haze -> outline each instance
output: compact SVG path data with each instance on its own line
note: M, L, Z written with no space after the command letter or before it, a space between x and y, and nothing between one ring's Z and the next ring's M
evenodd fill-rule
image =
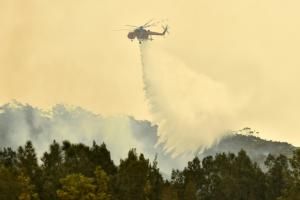
M46 109L58 103L63 103L80 106L104 115L132 115L140 119L152 119L143 88L142 74L138 44L129 42L126 37L127 33L112 30L122 28L126 24L140 25L151 19L168 19L171 34L164 38L158 38L152 42L153 49L162 50L178 60L195 73L220 83L230 91L231 97L244 97L246 103L236 115L232 130L249 126L261 132L261 136L265 138L290 142L295 145L300 145L299 125L300 101L299 67L300 62L298 54L300 45L299 2L295 0L285 1L274 0L246 1L235 0L223 1L181 1L177 0L159 1L136 1L97 0L81 1L59 0L47 1L33 0L21 1L0 1L0 93L0 103L5 103L13 99ZM190 98L197 99L206 94L193 92ZM160 26L152 28L160 32Z

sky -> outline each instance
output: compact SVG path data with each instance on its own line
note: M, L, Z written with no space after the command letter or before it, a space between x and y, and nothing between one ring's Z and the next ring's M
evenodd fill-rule
M166 19L170 27L170 34L163 38L157 38L151 43L153 51L163 51L182 64L190 71L201 76L205 76L226 88L229 92L230 99L234 99L231 104L221 104L231 109L236 104L243 103L235 114L235 118L228 128L237 129L249 126L259 131L262 137L275 140L287 141L295 145L300 145L299 122L300 104L300 81L298 77L300 62L298 54L300 46L300 29L299 12L300 2L295 0L282 1L278 0L230 0L226 1L206 0L192 0L188 1L176 0L154 0L150 1L136 0L119 1L113 0L52 0L0 1L0 104L5 103L13 99L42 108L47 109L58 103L80 106L96 113L108 116L115 115L132 115L139 119L152 119L152 113L145 95L140 56L138 43L129 41L126 36L127 31L113 31L122 28L127 24L140 25L151 19L159 20ZM206 93L198 92L194 88L186 94L194 101L201 98ZM176 85L176 80L169 78L167 73L166 78L170 84ZM170 77L174 78L172 67L168 66ZM158 26L152 29L159 32L162 28ZM172 103L172 96L168 96L168 103ZM165 54L158 54L157 59Z

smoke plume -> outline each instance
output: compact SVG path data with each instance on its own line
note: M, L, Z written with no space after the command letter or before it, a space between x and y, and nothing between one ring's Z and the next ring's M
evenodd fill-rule
M135 130L135 128L139 122L127 116L105 117L91 113L79 107L60 105L56 105L50 110L46 111L35 108L29 105L22 104L18 102L14 102L0 106L0 147L4 147L6 146L16 148L21 145L24 145L26 141L31 140L36 148L39 155L48 150L49 144L54 140L60 142L64 140L68 140L75 143L83 143L89 145L91 145L94 139L98 143L105 142L110 150L112 150L112 155L115 161L126 156L129 149L132 148L137 148L138 151L143 151L143 140L137 138L138 134ZM143 130L146 132L154 131L148 125L149 130ZM115 139L119 137L119 141Z
M233 96L226 86L220 82L213 80L206 76L194 72L183 62L177 58L160 50L153 48L149 48L149 44L143 43L140 47L141 58L143 70L143 76L145 93L148 100L153 118L153 123L158 124L159 143L165 143L165 151L171 153L175 156L185 153L194 152L202 148L209 147L229 131L233 126L233 120L235 116L242 104L238 104L235 102L244 102L240 99L232 99Z
M112 158L117 164L121 158L125 158L129 149L136 148L138 152L143 152L146 157L153 160L156 154L158 155L158 160L160 168L165 172L169 172L173 168L182 168L190 157L172 159L169 154L163 153L163 145L155 146L158 141L157 132L157 126L152 124L148 121L140 121L128 116L124 116L104 117L85 110L79 107L70 106L59 104L48 110L42 110L27 104L23 104L16 101L0 106L0 149L4 147L11 147L15 149L19 146L24 145L26 141L31 140L40 158L44 152L48 150L50 144L54 139L58 142L65 140L75 143L82 143L90 146L94 140L99 144L104 142L111 153Z

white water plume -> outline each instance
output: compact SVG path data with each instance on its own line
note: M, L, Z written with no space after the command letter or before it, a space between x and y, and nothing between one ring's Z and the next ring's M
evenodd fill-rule
M174 156L182 154L194 152L202 148L208 147L214 143L225 134L233 127L233 120L241 104L236 104L238 97L233 98L233 94L229 91L225 85L210 78L204 75L195 73L183 62L177 58L167 53L154 48L150 48L148 44L144 43L140 45L141 58L143 70L143 77L146 97L150 105L151 112L153 116L153 123L158 124L159 143L165 143L165 151L172 154Z

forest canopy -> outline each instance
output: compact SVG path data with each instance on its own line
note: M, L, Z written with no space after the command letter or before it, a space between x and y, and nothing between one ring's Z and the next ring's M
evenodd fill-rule
M126 158L120 160L120 164L116 165L111 158L109 151L104 143L100 145L94 142L90 147L81 143L75 144L65 141L60 144L55 141L51 144L48 151L44 153L42 157L38 159L32 142L28 141L24 146L20 146L16 151L9 147L0 149L0 199L9 200L15 199L24 200L122 200L221 200L300 200L300 149L294 151L293 155L289 158L283 155L275 156L269 155L265 161L266 170L262 170L256 163L251 160L245 151L241 150L238 154L228 153L219 153L214 156L207 156L201 160L197 157L187 163L183 170L173 169L169 179L164 178L159 168L157 157L152 161L134 149L130 150Z

